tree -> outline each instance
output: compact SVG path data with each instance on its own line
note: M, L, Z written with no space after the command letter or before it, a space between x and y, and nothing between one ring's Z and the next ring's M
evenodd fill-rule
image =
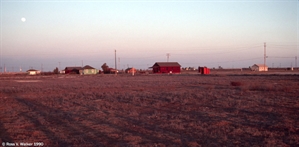
M102 68L104 73L108 73L109 71L109 66L105 63L100 67Z
M57 67L53 70L54 75L55 74L59 74L59 71Z

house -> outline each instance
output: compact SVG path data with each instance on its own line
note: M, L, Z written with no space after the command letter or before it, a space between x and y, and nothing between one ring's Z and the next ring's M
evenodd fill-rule
M153 68L153 73L180 73L181 71L181 65L177 62L157 62L150 68Z
M30 75L36 75L42 73L38 70L32 69L29 69L28 71L27 69L27 73Z
M83 67L83 74L97 74L98 72L98 70L97 69L92 67L88 65L87 65Z
M81 67L66 67L65 70L65 74L82 74L83 72L83 68Z
M125 71L125 73L136 73L137 70L136 69L132 67L133 68L127 68Z
M250 68L254 71L268 71L268 66L267 66L263 64L255 64Z
M65 74L65 70L60 70L59 73L61 74Z

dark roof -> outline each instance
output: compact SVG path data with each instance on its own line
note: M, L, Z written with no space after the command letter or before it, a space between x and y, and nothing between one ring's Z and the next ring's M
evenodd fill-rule
M80 67L66 67L65 70L82 70L84 68Z
M124 71L131 70L137 70L133 67L132 68L128 68Z
M27 73L29 71L39 71L34 69L30 69L28 71L27 69Z
M264 67L264 64L256 64L252 65L255 66L255 65L259 67ZM265 67L268 67L266 64Z
M152 66L158 66L163 67L167 66L176 67L181 67L181 65L177 62L157 62Z
M88 65L87 65L82 68L84 69L96 69L92 67Z

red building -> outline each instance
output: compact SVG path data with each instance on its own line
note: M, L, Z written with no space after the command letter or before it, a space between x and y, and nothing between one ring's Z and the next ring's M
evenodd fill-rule
M81 74L83 72L83 68L81 67L66 67L65 70L65 74Z
M201 74L210 74L210 69L206 67L198 67L198 72Z
M181 65L179 63L175 62L157 62L152 66L153 70L153 73L180 73L181 69Z

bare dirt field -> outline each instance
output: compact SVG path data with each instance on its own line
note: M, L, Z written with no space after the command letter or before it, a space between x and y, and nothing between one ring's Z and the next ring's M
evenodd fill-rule
M179 75L139 75L135 76L121 75L116 76L112 75L79 76L75 75L43 76L16 76L0 77L0 143L7 145L14 143L42 143L37 145L49 146L53 147L58 146L272 146L299 146L299 75L211 75L205 76L193 74Z

